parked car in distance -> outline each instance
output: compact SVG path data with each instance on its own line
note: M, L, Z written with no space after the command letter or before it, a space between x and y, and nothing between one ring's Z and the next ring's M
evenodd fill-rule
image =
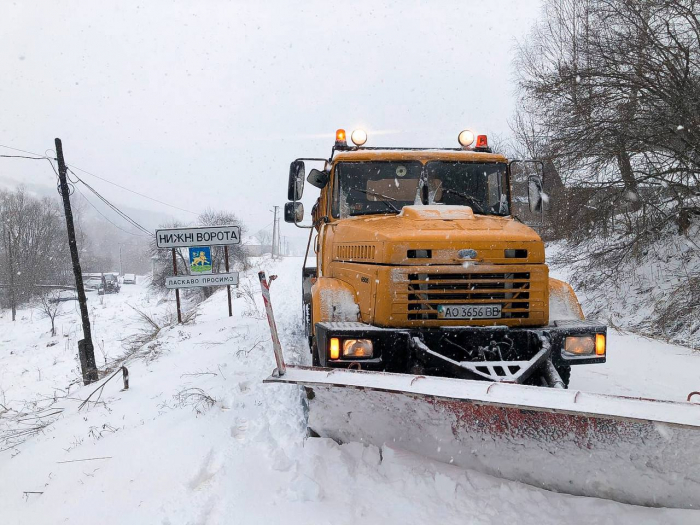
M136 278L135 274L131 274L127 273L128 274L124 274L123 280L123 284L136 284Z
M118 278L118 274L114 273L105 273L104 276L104 287L102 281L98 290L98 294L103 295L105 292L109 294L114 293L119 293L120 289L120 286Z
M96 290L100 288L102 283L101 276L100 274L88 274L83 276L83 283L86 289L91 290Z

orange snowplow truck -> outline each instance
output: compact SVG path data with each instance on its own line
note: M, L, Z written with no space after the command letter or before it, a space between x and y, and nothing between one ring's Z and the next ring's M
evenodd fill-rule
M367 133L359 129L352 133L353 146L348 146L344 130L338 130L330 158L300 158L291 163L284 221L310 229L309 246L314 238L315 268L304 263L302 288L304 321L314 366L478 379L566 388L572 365L602 363L606 361L606 325L585 319L574 291L568 284L549 277L543 242L536 232L514 217L511 190L511 168L515 162L491 151L485 134L476 137L468 129L459 134L460 148L366 148ZM305 180L322 191L313 209L311 224L303 225L305 211L301 202ZM542 178L532 175L528 180L529 207L534 212L542 210ZM306 164L318 164L307 175Z

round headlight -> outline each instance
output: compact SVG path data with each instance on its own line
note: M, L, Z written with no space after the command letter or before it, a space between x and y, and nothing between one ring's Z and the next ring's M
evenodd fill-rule
M367 133L361 129L357 129L352 132L351 137L352 142L357 146L361 146L366 143L367 139Z
M458 136L458 140L461 146L466 147L470 146L474 141L475 137L473 132L469 130L462 130Z

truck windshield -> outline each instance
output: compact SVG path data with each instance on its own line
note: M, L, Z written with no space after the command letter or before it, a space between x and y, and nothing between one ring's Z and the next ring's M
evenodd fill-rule
M430 203L450 205L463 205L470 206L476 214L502 215L508 215L508 193L507 168L505 163L483 163L434 161L426 164L427 178L429 182Z
M337 182L334 189L333 212L334 217L343 217L372 214L398 213L404 205L421 204L418 190L423 168L422 164L416 160L408 162L347 162L339 163L336 168Z
M476 214L509 215L507 170L505 163L488 163L433 161L424 165L418 161L399 162L395 161L367 162L340 162L336 168L336 182L334 189L332 213L335 218L361 215L398 213L403 206L418 204L469 205ZM420 187L428 186L428 202L422 202Z

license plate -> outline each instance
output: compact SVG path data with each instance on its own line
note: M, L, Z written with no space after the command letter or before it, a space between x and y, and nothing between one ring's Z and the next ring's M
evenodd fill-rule
M447 319L491 319L500 318L502 306L498 304L481 304L477 305L438 305L438 318Z

